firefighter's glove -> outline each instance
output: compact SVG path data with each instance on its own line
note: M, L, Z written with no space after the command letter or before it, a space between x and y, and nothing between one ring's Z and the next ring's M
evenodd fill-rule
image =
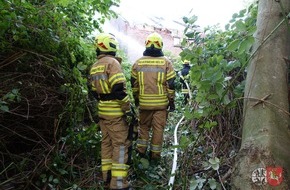
M173 112L175 109L175 105L174 101L169 101L168 107L168 111L171 112Z

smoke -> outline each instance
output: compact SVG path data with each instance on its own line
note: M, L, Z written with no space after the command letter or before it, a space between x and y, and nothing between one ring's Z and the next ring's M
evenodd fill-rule
M118 24L120 25L114 23L114 27L113 24L110 22L108 22L104 24L103 28L104 32L114 34L117 39L119 43L120 49L122 49L125 53L132 64L139 58L143 55L143 51L145 50L145 46L140 44L138 41L131 37L126 34L126 26L121 24Z

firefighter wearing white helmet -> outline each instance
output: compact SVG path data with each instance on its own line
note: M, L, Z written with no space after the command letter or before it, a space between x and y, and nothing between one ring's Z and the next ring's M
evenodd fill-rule
M92 91L95 97L98 101L98 108L99 124L102 132L101 155L101 168L103 175L103 179L106 185L111 189L126 190L130 188L127 179L128 171L129 167L128 163L129 159L128 153L128 149L130 145L130 141L127 139L128 135L128 126L124 117L124 116L130 109L129 97L126 92L126 80L121 67L121 58L115 56L118 48L118 43L114 36L110 34L102 33L95 38L95 44L97 56L97 62L90 68L90 78Z
M137 60L132 67L131 76L131 82L133 94L135 100L135 104L139 109L140 118L139 119L139 132L136 146L137 152L141 157L147 157L147 147L149 147L149 159L155 160L159 160L161 155L163 140L163 134L167 118L167 110L174 111L175 107L174 103L175 91L175 73L171 61L165 57L162 50L163 46L163 42L162 38L159 34L155 32L147 36L145 43L145 50L142 57ZM150 135L150 131L152 131L152 136Z

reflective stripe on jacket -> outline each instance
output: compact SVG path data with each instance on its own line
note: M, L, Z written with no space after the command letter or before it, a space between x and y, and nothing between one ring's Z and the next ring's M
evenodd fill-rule
M174 92L175 94L174 83L173 85L170 83L174 82L175 76L175 72L173 68L172 63L165 57L156 57L144 56L139 59L135 63L132 68L131 76L133 80L131 80L132 84L132 89L134 97L138 97L140 105L140 109L151 110L166 109L168 104L168 99L174 99Z
M100 55L97 62L93 65L90 71L92 90L98 94L103 96L115 94L116 99L108 100L104 100L100 99L98 103L98 113L100 118L111 118L120 117L125 114L123 112L129 110L129 97L126 93L125 89L126 85L126 80L124 75L119 61L114 56L106 55ZM118 91L113 92L114 86L118 86L116 85L121 84L123 89L116 88ZM122 94L121 99L117 95Z

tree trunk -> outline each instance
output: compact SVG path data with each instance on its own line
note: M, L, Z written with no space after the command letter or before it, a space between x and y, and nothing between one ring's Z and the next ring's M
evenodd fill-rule
M287 15L290 9L290 4L289 0L260 0L258 8L257 29L255 36L254 55L247 70L247 77L245 90L243 130L241 147L237 156L232 177L232 189L250 190L251 189L290 189L290 140L288 90L288 64L284 59L289 57L289 31L287 28L288 19L281 23L284 18L283 12ZM258 168L277 167L282 167L283 171L282 175L283 179L282 183L275 187L271 185L269 179L267 183L258 182L256 176L259 174L252 172ZM258 179L263 179L262 173Z

